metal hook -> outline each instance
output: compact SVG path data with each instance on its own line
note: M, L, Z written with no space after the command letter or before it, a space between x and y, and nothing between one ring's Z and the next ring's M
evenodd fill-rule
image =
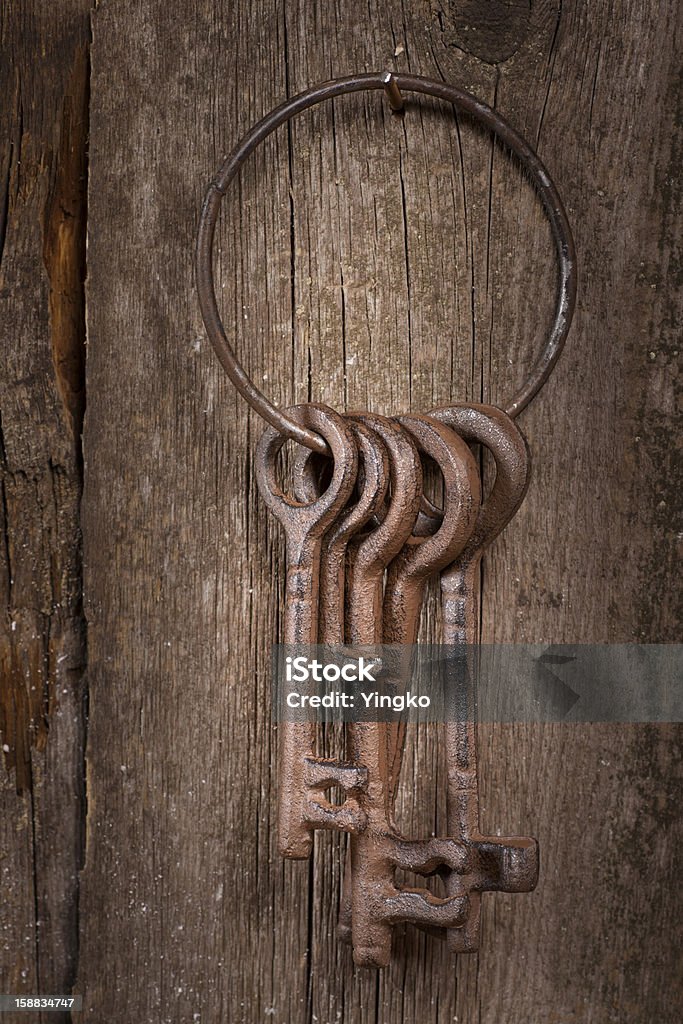
M387 71L382 76L382 80L384 87L392 112L396 113L400 113L404 112L404 100L399 87L391 72Z

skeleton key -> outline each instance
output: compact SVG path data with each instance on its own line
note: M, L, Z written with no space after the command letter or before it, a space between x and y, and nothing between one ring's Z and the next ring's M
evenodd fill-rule
M444 476L445 492L450 494L452 536L447 539L440 529L427 540L414 536L390 567L387 579L384 603L384 643L412 645L416 642L423 598L428 579L450 564L465 546L474 528L479 510L481 495L479 475L476 463L466 443L450 430L443 432L443 425L425 416L399 416L395 420L409 431L421 451L435 460ZM393 809L400 771L406 728L404 722L388 728L390 800Z
M324 538L321 559L319 599L319 627L318 642L327 645L343 645L345 641L345 604L347 548L351 539L372 517L384 501L389 483L389 457L386 449L377 436L358 420L347 417L349 427L356 442L361 461L357 486L360 491L357 503L343 510ZM320 489L316 454L302 448L297 455L294 467L294 493L299 501L314 502L320 497ZM360 487L360 469L364 478ZM350 881L345 875L345 884Z
M286 440L274 427L268 427L259 441L255 462L257 481L262 498L284 527L287 538L287 569L284 638L285 644L315 644L318 639L318 588L323 537L342 511L352 493L358 466L358 458L352 432L343 419L327 407L303 405L287 411L308 427L312 427L326 439L334 459L332 479L326 491L311 505L303 505L285 496L275 478L276 455ZM358 804L357 796L366 783L367 773L364 768L315 757L315 723L281 722L278 844L284 857L305 858L311 854L313 828L335 828L351 831L364 827L365 817ZM341 787L347 798L341 806L333 806L324 799L324 792L334 785Z
M422 490L422 469L418 451L409 434L387 418L367 413L354 417L373 431L384 442L390 461L391 498L379 526L367 536L353 542L349 555L347 591L347 642L373 645L382 643L384 571L410 537L418 514ZM387 747L386 724L381 722L369 726L358 723L349 730L351 753L360 759L368 754L364 747L373 747L369 759L374 766L369 772L375 805L384 808L384 818L388 820L388 800L386 755ZM390 953L391 937L389 933L388 954L384 928L380 928L379 939L366 930L360 943L357 926L353 952L358 962L376 964L378 960L383 964ZM339 936L345 941L352 941L352 847L349 841L344 873L339 920Z
M468 896L469 908L464 925L448 931L449 949L454 953L475 951L479 943L481 891L530 892L536 885L538 873L538 850L536 840L528 838L485 837L480 833L476 754L476 733L473 718L473 702L470 694L464 694L467 714L446 726L448 777L448 833L466 843L469 851L464 871L442 871L448 894ZM482 504L474 531L464 550L441 575L444 642L464 649L477 642L478 617L478 576L483 552L512 518L522 502L528 484L529 456L525 440L511 419L495 407L480 405L457 405L432 412L432 416L450 427L468 442L482 444L492 452L496 467L496 476L491 492Z
M437 534L426 541L411 540L418 489L413 486L410 510L393 501L382 527L359 545L351 562L347 615L350 641L356 643L395 642L414 643L422 597L427 579L450 561L463 546L473 528L479 503L479 480L474 461L465 443L422 417L401 417L400 423L419 448L438 462L444 477L447 513ZM353 760L367 768L369 781L360 799L367 818L367 828L351 837L351 913L354 960L359 965L381 967L390 963L392 926L399 921L443 927L462 923L467 904L458 894L441 900L425 890L396 886L394 876L397 866L423 873L433 873L437 865L461 866L464 852L459 845L437 839L410 841L397 834L393 824L393 792L388 760L391 746L401 738L390 724L356 722L350 726ZM383 618L377 614L381 603L383 566L390 564ZM342 926L348 930L348 899L342 907ZM414 472L415 485L419 485L421 474ZM387 607L393 616L387 629Z

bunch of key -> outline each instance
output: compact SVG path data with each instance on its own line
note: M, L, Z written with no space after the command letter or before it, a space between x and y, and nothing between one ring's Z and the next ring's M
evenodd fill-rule
M301 447L293 467L293 495L285 494L278 483L277 458L286 438L270 425L260 439L255 466L261 495L286 532L287 570L283 643L290 645L415 645L421 610L429 579L440 578L443 642L463 649L477 643L479 566L484 551L517 511L526 492L529 470L528 447L513 420L496 407L474 404L439 408L426 415L338 414L324 405L305 404L286 411L293 420L323 436L329 449L327 473L322 475L310 450ZM340 914L340 934L351 941L356 964L380 968L390 964L393 926L404 921L445 935L451 952L469 952L478 949L482 891L520 892L533 890L538 876L538 848L534 839L487 836L480 833L474 715L464 714L443 725L447 769L447 836L419 839L404 837L396 827L394 810L405 739L406 723L356 721L347 723L344 759L320 755L320 726L311 721L281 721L277 840L283 857L309 858L315 829L338 829L350 835ZM423 493L424 464L435 463L442 478L443 504L438 508ZM491 451L496 477L485 499L473 444ZM398 882L397 873L441 877L445 896ZM472 693L458 694L461 706L473 707ZM333 787L344 795L341 804L327 799Z

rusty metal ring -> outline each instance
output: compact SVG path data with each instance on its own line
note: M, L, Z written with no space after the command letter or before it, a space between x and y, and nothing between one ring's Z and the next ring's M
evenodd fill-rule
M559 264L559 276L554 320L545 344L526 381L504 409L513 418L525 408L546 381L559 356L567 336L576 301L576 254L569 223L560 197L541 161L524 139L493 109L470 94L447 83L401 73L375 72L335 79L301 93L275 108L251 128L226 159L206 192L200 217L196 250L196 274L200 306L207 333L220 362L238 391L265 420L285 435L322 454L329 454L327 443L318 433L302 426L272 404L253 383L240 364L226 336L218 310L213 278L212 248L219 208L225 191L250 153L275 129L296 115L325 100L351 92L379 89L386 90L392 110L400 110L404 104L400 89L429 95L447 102L480 122L515 153L531 177L551 226Z

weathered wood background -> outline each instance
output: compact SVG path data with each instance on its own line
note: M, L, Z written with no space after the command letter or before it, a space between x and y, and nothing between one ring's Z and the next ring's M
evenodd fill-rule
M655 726L490 726L481 735L483 826L540 837L542 880L534 895L485 897L482 952L454 963L438 940L407 930L397 935L395 964L383 974L357 971L333 934L341 876L339 842L318 837L313 866L280 862L274 846L274 731L269 707L269 658L282 596L283 541L255 493L251 457L261 424L235 396L204 339L193 283L192 248L203 186L241 132L281 99L325 78L390 67L459 83L495 106L537 147L566 199L581 259L579 307L567 348L552 380L520 420L534 454L534 477L525 505L485 563L483 639L549 642L680 641L680 429L676 385L680 323L680 15L678 3L536 0L377 3L113 2L7 0L2 11L1 289L5 367L0 384L3 503L0 727L5 768L0 787L0 991L82 992L85 1020L143 1024L172 1022L313 1024L678 1023L683 1013L679 966L681 912L675 859L680 843L680 733ZM550 320L554 287L550 240L538 203L519 168L483 131L428 102L411 103L403 119L392 116L378 94L356 94L306 114L259 149L225 203L217 264L224 313L246 367L281 404L316 398L341 409L424 410L455 397L502 401L519 382ZM410 744L400 800L406 829L435 827L414 793L439 814L437 746L430 733ZM423 638L435 631L433 594L424 617Z

